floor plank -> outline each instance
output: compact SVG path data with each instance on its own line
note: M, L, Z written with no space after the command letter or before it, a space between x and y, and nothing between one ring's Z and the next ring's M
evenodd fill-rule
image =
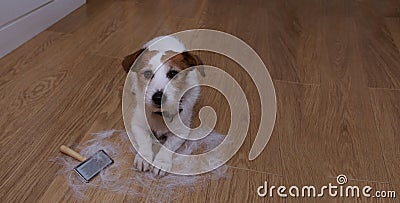
M356 33L357 28L354 21L350 18L334 17L326 19L325 30L326 58L321 65L323 75L321 75L321 108L323 109L319 117L320 131L320 135L324 142L325 153L330 154L327 158L328 172L330 176L335 176L339 174L345 174L350 177L368 180L383 181L387 181L387 172L380 167L385 164L382 158L382 149L379 143L376 127L374 123L371 105L368 99L368 88L369 75L363 71L363 67L367 66L361 56L362 46L355 40L360 36ZM337 29L338 33L332 32ZM343 32L343 30L348 30L348 32Z
M400 191L400 141L399 137L400 125L400 4L398 0L320 1L259 1L224 0L220 1L201 0L188 2L180 0L154 2L142 0L88 0L86 4L0 60L0 189L0 202L153 202L157 200L183 202L389 202L393 199L297 198L262 198L257 196L256 189L266 181L272 185L297 185L314 184L318 186L333 182L338 174L345 174L349 179L348 184L362 185L369 184L375 189ZM218 67L232 75L242 87L249 101L251 121L246 140L240 150L227 164L229 178L209 180L201 187L185 188L176 188L177 197L167 197L160 191L150 190L160 182L150 181L147 188L130 185L128 191L122 193L96 188L89 189L84 200L77 198L75 192L68 187L67 178L60 172L61 167L51 160L60 155L58 148L62 143L78 149L91 137L91 133L113 129L124 130L121 109L121 99L125 76L120 66L122 58L136 50L153 37L193 28L208 28L227 32L238 37L247 43L257 52L268 68L276 88L278 112L274 131L267 146L261 155L253 162L247 159L260 122L260 103L256 89L249 76L234 62L221 55L202 52L198 53L206 64ZM215 130L226 134L230 123L230 108L224 97L215 90L204 88L197 109L207 105L214 107L219 118ZM134 154L127 150L126 168L130 169ZM134 171L126 170L123 177L131 177ZM129 195L131 191L141 193L141 197ZM121 147L131 146L129 142L122 142ZM199 124L195 115L194 124Z
M398 18L385 18L386 25L395 44L397 48L397 50L399 50L400 44L400 17L396 17Z
M392 88L399 89L400 85L399 77L400 75L400 70L396 67L400 67L400 52L396 46L392 36L385 23L385 19L369 8L359 6L359 10L358 14L354 19L359 33L358 38L361 55L364 61L364 68L368 78L368 86L378 88ZM363 16L367 15L372 16L368 20Z
M378 135L380 142L382 146L383 155L385 162L385 166L388 173L388 179L393 190L399 191L400 187L399 173L400 171L399 164L397 164L400 158L400 148L398 144L400 142L399 137L400 127L400 105L400 91L385 90L371 89L370 91L372 107L374 112L375 120L378 131Z

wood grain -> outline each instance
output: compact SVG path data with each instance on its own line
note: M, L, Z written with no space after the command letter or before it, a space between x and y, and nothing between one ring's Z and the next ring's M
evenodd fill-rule
M255 161L249 161L247 157L260 123L260 104L257 91L250 77L232 60L214 53L198 52L205 63L220 68L234 77L242 87L249 102L251 121L246 140L238 152L228 163L228 179L208 180L202 187L176 189L177 197L163 201L187 202L399 202L392 199L298 198L259 198L255 190L266 181L275 185L324 185L335 180L337 174L345 174L349 179L349 184L361 185L369 184L375 189L400 191L400 138L400 22L400 4L398 0L320 1L251 1L229 0L213 1L206 0L190 1L174 0L170 1L118 0L88 0L88 3L0 60L0 179L0 202L79 202L74 193L68 186L66 177L57 173L60 167L49 160L61 155L58 150L60 145L79 146L90 138L90 133L112 129L124 129L121 108L121 97L126 75L120 66L122 58L136 50L153 37L168 34L187 29L204 28L216 29L235 35L250 45L264 61L273 79L277 95L278 113L274 131L266 149ZM216 130L225 134L230 126L230 108L224 97L216 91L209 88L203 88L201 98L195 110L207 105L215 108L218 118ZM143 196L139 197L93 188L87 192L88 202L154 202L151 195L163 193L133 186L128 190L140 192ZM129 170L122 175L129 178L133 173ZM133 154L127 153L127 160L133 161ZM126 147L130 142L117 144ZM194 126L199 122L196 114Z
M384 160L385 158L385 168L388 173L388 179L391 187L396 190L400 189L399 184L400 186L399 174L400 170L398 162L400 158L399 156L400 152L399 142L400 124L400 101L400 91L384 90L370 90L371 100L372 105L376 124L378 131L378 135L380 143L382 147L383 155Z
M325 44L326 58L321 65L323 75L321 77L321 114L319 119L320 123L321 136L325 141L325 149L332 155L327 159L329 168L330 176L335 176L341 173L344 173L351 177L357 177L358 179L382 181L387 181L387 175L385 170L380 166L385 164L381 156L382 150L377 136L377 131L374 121L370 102L368 102L368 75L361 69L369 65L361 58L360 53L363 49L361 45L356 41L358 35L354 21L350 18L332 17L334 18L327 18L324 27L326 35ZM334 33L333 30L338 30L338 33ZM342 32L346 30L349 32Z

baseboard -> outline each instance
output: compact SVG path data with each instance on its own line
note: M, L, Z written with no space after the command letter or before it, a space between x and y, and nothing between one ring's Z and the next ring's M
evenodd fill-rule
M82 5L86 3L86 0L55 0L42 7L33 11L26 15L0 28L0 58L4 56L12 51L36 35L64 17Z

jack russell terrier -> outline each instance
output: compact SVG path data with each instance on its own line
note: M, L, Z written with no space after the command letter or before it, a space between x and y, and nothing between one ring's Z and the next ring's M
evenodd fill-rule
M179 137L172 133L165 123L163 117L169 119L172 123L180 121L174 117L178 115L186 126L190 127L193 108L198 99L200 91L198 84L198 74L204 77L205 75L202 62L198 56L186 51L184 44L174 37L170 36L162 36L154 39L145 44L141 49L125 57L122 63L123 68L127 73L132 74L132 78L133 84L132 91L136 99L136 104L131 124L133 135L137 145L137 153L134 160L134 167L140 171L147 171L151 170L154 175L159 176L164 176L172 167L172 154L165 151L170 150L174 152L184 143L190 132L189 128L174 129L174 132L179 132ZM157 153L154 153L152 145L155 138L168 149L162 147ZM152 167L146 160L151 160L156 167Z

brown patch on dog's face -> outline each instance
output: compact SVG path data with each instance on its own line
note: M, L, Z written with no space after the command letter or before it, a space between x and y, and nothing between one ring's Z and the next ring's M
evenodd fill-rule
M196 55L186 52L179 53L172 51L168 51L162 56L161 60L164 61L169 60L165 63L179 70L180 71L184 70L191 67L196 66L203 65L203 63L200 58ZM196 67L197 69L203 77L205 76L204 69L203 67Z
M129 71L130 70L135 72L141 69L144 65L148 64L149 60L155 55L159 52L157 51L146 51L143 48L125 57L121 64L122 64L124 70L128 73ZM131 68L135 61L137 61L135 65L136 66L131 69Z
M140 57L136 59L136 62L132 69L130 70L137 73L138 83L137 82L138 87L137 88L143 91L148 84L150 79L152 79L154 72L152 65L149 62L153 57L159 53L159 51L145 51Z
M172 68L176 69L179 71L181 71L185 69L191 67L185 61L183 55L173 51L168 51L161 57L161 61L165 62L164 63Z

